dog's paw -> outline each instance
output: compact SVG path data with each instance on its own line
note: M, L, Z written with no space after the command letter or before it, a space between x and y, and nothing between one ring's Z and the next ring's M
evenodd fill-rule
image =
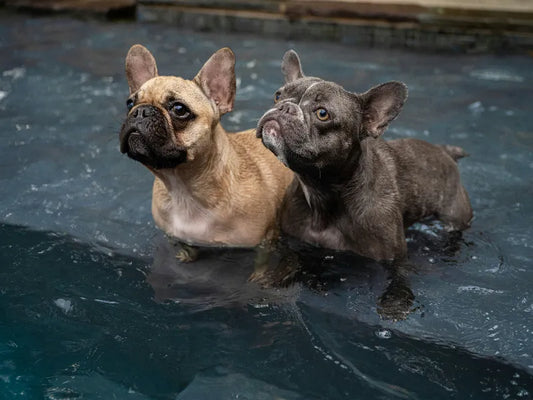
M270 281L268 274L264 271L255 271L248 277L248 282L251 282L256 284L264 288L266 287L270 287L272 285L268 282Z
M413 308L415 297L409 286L397 282L393 280L382 295L379 298L377 304L377 311L381 318L385 320L398 321L405 320L410 313L414 311Z
M182 248L177 252L175 258L184 263L188 263L196 261L198 258L199 250L196 248L189 246L182 246Z

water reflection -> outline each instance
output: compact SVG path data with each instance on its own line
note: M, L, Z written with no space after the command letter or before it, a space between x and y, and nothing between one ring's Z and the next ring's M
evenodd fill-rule
M183 245L173 239L161 237L156 242L153 263L147 275L147 282L153 287L155 299L160 302L167 301L194 303L199 297L204 303L206 293L212 298L212 307L234 302L244 304L259 297L266 301L277 301L282 297L284 302L302 287L326 296L332 290L345 290L354 287L376 294L374 308L382 319L396 321L406 319L410 313L420 308L414 306L415 296L410 287L410 275L423 273L427 263L434 264L440 259L451 263L466 244L460 232L445 232L436 220L432 225L419 224L408 231L410 260L387 263L374 261L348 253L316 248L289 238L283 238L273 246L259 247L255 251L243 249L195 248L197 257L195 261L181 262Z
M253 266L254 252L234 250L208 252L205 260L219 259L216 269L208 261L185 265L175 261L173 246L163 236L153 261L117 254L111 249L95 248L63 234L33 231L20 227L2 224L0 228L0 310L4 324L0 326L0 374L8 379L4 393L12 398L42 397L53 398L107 397L209 399L240 397L293 399L346 398L448 399L452 397L478 399L527 398L533 386L533 375L498 358L485 358L472 354L456 344L403 334L397 329L364 322L365 310L369 310L386 287L389 276L386 268L353 268L353 257L324 256L319 272L286 288L261 288L247 280ZM359 300L356 315L347 299L347 292Z

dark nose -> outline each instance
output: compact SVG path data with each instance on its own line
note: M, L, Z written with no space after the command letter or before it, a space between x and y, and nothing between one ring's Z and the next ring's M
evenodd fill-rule
M140 105L134 110L133 111L131 115L135 120L141 120L145 118L153 116L156 112L157 110L154 106L150 105Z
M296 104L288 102L284 102L286 103L281 103L278 107L278 108L282 113L286 113L290 115L297 115L298 112L297 109L298 106Z

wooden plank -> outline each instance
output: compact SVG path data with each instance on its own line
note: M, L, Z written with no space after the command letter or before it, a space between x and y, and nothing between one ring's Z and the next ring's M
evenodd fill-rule
M129 10L134 9L137 3L137 0L5 0L5 5L11 7L44 12L66 12L70 11L87 12L99 14L106 14L122 10Z
M422 20L431 17L441 20L446 18L465 17L483 19L500 20L512 18L526 20L533 20L533 0L510 0L508 5L504 0L498 3L492 0L482 0L475 2L468 0L462 2L456 0L329 0L312 1L308 0L287 0L286 5L286 13L291 17L316 16L328 18L336 17L343 18L355 17L360 18L380 18L392 20Z
M313 0L300 0L296 1L288 0L287 3L321 3L340 4L342 3L356 6L360 4L371 3L377 5L401 6L425 8L458 9L495 11L512 12L522 12L529 13L533 12L533 0L323 0L319 1Z

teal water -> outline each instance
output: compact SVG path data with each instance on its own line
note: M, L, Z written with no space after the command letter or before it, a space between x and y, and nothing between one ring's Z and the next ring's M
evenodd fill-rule
M533 392L533 269L533 131L532 98L533 59L529 56L429 54L348 47L326 43L269 40L256 36L199 34L167 26L101 22L0 13L0 398L11 399L432 399L530 399ZM436 143L450 143L462 146L472 155L459 164L476 213L473 225L458 242L449 240L437 224L419 224L408 232L411 268L399 282L382 266L344 254L316 250L291 241L308 273L288 288L262 289L246 281L255 260L253 250L210 249L198 263L184 266L174 259L174 248L155 227L150 216L151 173L119 153L118 132L125 114L126 84L123 74L123 59L131 43L144 43L157 57L160 72L192 78L211 53L228 44L237 54L238 95L234 111L222 121L228 131L254 127L281 83L280 58L289 47L298 50L306 73L328 78L358 92L388 80L402 80L409 86L410 96L402 113L385 135L390 138L417 137ZM405 319L395 322L383 314L383 298L398 302Z

